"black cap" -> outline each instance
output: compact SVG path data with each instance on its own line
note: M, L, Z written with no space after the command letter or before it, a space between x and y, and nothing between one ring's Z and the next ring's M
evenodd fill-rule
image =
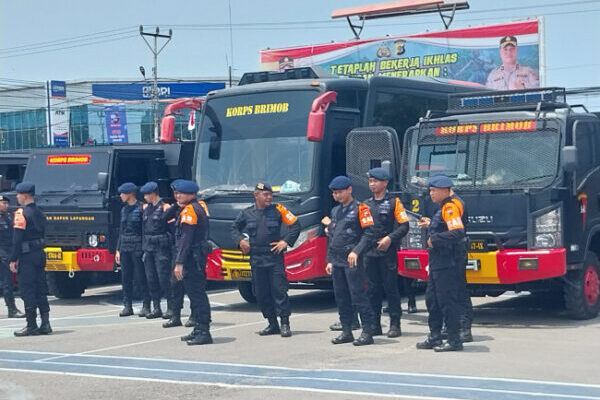
M255 190L264 191L271 191L272 193L272 187L269 183L259 182L258 182L255 187Z
M18 184L17 184L15 189L17 193L24 193L35 194L35 186L33 183L27 182L22 182Z
M7 202L5 203L10 203L10 201L8 197L1 195L0 196L0 201Z
M504 48L506 46L510 44L511 45L517 46L517 38L514 36L504 36L500 41L500 48Z

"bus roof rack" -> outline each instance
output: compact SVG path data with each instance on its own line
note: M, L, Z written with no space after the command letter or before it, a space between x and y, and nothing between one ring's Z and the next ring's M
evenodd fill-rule
M265 71L244 73L238 84L240 86L254 83L269 82L297 79L315 79L321 77L310 67L301 67L297 68L291 68L281 72L273 71Z
M478 112L503 111L531 110L552 109L568 107L566 100L566 92L564 88L552 87L540 88L516 90L499 91L493 90L482 92L472 92L456 94L450 94L448 98L448 107L447 114L460 114Z

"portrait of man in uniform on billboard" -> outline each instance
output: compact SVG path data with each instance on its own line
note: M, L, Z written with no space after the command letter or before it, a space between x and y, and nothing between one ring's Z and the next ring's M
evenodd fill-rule
M279 72L282 72L288 69L293 68L294 68L294 60L292 57L286 56L280 59L278 63Z
M524 65L517 64L518 50L518 45L516 36L505 36L500 41L500 57L502 61L502 65L492 70L488 76L486 82L486 87L499 90L513 90L539 87L539 80L537 75L531 67Z
M111 113L111 124L112 124L116 125L120 123L120 117L119 112L115 112Z

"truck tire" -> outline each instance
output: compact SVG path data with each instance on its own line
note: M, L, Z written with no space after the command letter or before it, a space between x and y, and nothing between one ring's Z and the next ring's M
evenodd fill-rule
M253 290L253 287L252 282L244 281L240 282L238 282L238 290L243 299L247 302L253 304L257 302L257 300Z
M87 286L88 276L83 273L75 273L73 278L70 279L67 272L46 272L46 278L49 290L49 294L61 299L72 299L81 297Z
M600 270L597 256L593 253L589 252L585 260L583 269L569 272L564 283L565 306L571 318L581 320L595 318L598 314L600 307Z

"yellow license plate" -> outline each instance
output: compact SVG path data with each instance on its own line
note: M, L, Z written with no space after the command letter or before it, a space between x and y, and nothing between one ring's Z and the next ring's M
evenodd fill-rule
M62 251L50 251L46 252L46 257L48 261L62 261L63 257L62 255Z
M231 278L234 279L250 279L252 278L252 274L251 270L237 269L232 269L231 272Z
M487 249L486 242L483 240L472 240L470 243L470 251L476 251L474 252L481 251L487 251Z

